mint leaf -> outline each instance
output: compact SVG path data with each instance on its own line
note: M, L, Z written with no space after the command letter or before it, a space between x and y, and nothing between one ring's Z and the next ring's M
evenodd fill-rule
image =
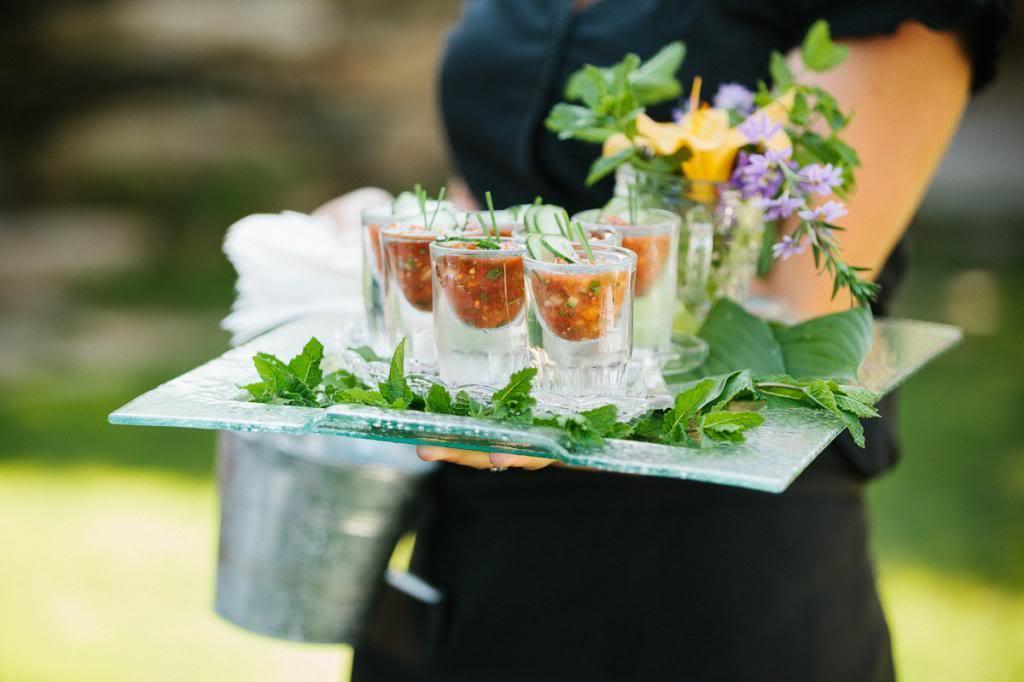
M773 50L770 55L769 72L772 78L774 89L780 94L788 89L795 83L795 79L783 55L779 52Z
M399 408L407 408L414 404L417 398L407 383L404 373L404 356L406 340L403 338L396 348L392 357L388 379L384 382L380 382L379 389L380 394L387 403Z
M592 423L581 413L567 415L560 415L554 418L555 425L564 431L568 447L573 450L586 450L600 448L604 443L604 438L594 427Z
M451 395L443 385L435 383L431 385L425 398L425 411L429 413L446 414L453 414L453 403Z
M291 359L288 364L288 368L297 379L310 389L315 389L322 381L321 363L324 355L324 347L318 339L311 337L300 354Z
M840 412L840 416L856 445L863 448L865 445L864 429L858 418L854 415L847 412Z
M465 390L457 392L452 408L452 414L463 416L479 417L488 415L488 408L468 394Z
M257 389L262 402L300 406L314 407L318 405L313 389L306 385L294 374L290 368L274 355L262 352L256 354L252 360L258 373L263 380L261 389ZM251 384L246 389L253 393L252 387L257 385Z
M323 379L324 388L330 388L341 389L357 387L365 387L355 374L347 370L338 370L327 375Z
M804 389L807 396L820 406L833 413L838 415L839 411L835 396L826 380L812 380Z
M609 404L579 413L588 423L593 430L602 436L606 435L616 426L617 422L618 411L615 405Z
M536 368L528 367L513 373L506 385L492 395L492 416L497 419L505 419L513 421L521 421L529 419L536 401L530 394L533 379L537 373Z
M633 147L629 147L609 156L602 156L595 160L591 166L585 181L586 186L593 185L616 170L619 166L633 158L638 154L637 148Z
M731 374L727 376L720 394L711 407L711 411L718 411L726 409L731 401L733 401L737 396L754 392L754 385L752 373L748 370L743 370Z
M664 46L654 55L639 65L628 77L634 89L637 102L642 105L654 104L676 98L682 93L682 87L676 75L685 59L686 51L685 43L679 41L675 41Z
M361 346L348 348L353 352L360 356L364 360L368 362L383 361L383 360L370 346L362 345Z
M747 430L761 425L765 419L759 413L748 411L720 411L707 414L701 416L698 422L698 430L702 436L718 441L743 442L744 438L743 432Z
M374 391L363 387L354 387L337 391L332 396L336 403L345 403L358 404L381 407L389 407L391 406L378 391Z
M828 23L824 20L817 20L808 31L801 46L801 54L804 65L809 69L816 72L828 71L844 61L847 57L849 51L847 47L838 45L832 42Z
M665 414L662 429L664 438L671 444L696 445L696 442L689 433L692 419L702 407L715 399L722 388L723 383L722 379L709 378L703 380L676 396L674 407Z
M844 395L835 395L836 403L840 410L850 413L859 418L872 418L880 416L876 409L870 405L864 403Z
M875 405L882 396L876 392L857 386L839 384L838 388L840 393L850 398L866 405Z

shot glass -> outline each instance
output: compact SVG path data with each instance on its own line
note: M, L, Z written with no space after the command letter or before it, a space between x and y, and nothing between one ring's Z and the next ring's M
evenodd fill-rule
M637 351L646 354L662 354L670 352L677 279L677 256L679 233L681 220L677 214L664 209L638 208L634 210L609 211L594 209L578 213L574 217L587 231L602 228L613 228L622 234L622 247L635 253L637 258L633 326L634 343Z
M397 221L401 216L396 216L390 203L381 206L365 209L361 215L362 266L362 291L366 321L370 344L381 353L386 342L385 324L384 320L385 300L384 260L380 240L380 229Z
M526 336L523 258L525 246L503 238L498 249L481 248L477 242L435 241L429 245L433 275L433 325L440 376L449 385L483 384L500 387L512 373L530 364Z
M402 338L406 339L408 357L425 364L433 364L436 359L433 334L433 297L429 245L441 235L416 224L395 223L382 229L380 233L380 241L385 263L385 324L388 340L392 346L398 343Z
M387 355L389 338L386 321L386 264L380 238L381 229L398 224L412 224L419 219L421 209L417 203L408 199L407 195L401 195L395 201L366 209L361 213L361 224L362 262L363 266L362 287L365 314L370 343L378 352ZM446 220L454 215L454 206L448 202L427 201L424 209L431 215L438 211Z
M594 258L592 263L580 248L576 248L582 262L548 261L524 257L528 306L527 317L528 342L533 363L538 369L539 382L544 388L569 395L618 394L623 392L633 345L633 304L637 262L637 255L623 247L591 246Z

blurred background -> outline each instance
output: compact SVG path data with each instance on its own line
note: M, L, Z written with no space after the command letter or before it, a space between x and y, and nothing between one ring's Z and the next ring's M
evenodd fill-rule
M224 351L228 338L217 326L233 299L233 274L219 250L226 226L249 212L307 209L363 184L398 190L418 181L437 188L447 173L433 97L434 71L446 28L458 15L460 3L356 0L38 0L0 8L0 392L0 681L11 682L210 680L337 680L348 665L348 652L338 647L291 644L251 635L217 619L211 611L217 525L212 433L108 426L105 415L132 397ZM1024 196L1024 43L1018 21L998 83L975 100L913 227L911 276L899 296L898 315L961 325L968 333L962 346L910 381L903 392L900 426L906 443L903 463L871 489L874 543L900 671L905 680L1024 680L1024 439L1020 438L1024 342Z

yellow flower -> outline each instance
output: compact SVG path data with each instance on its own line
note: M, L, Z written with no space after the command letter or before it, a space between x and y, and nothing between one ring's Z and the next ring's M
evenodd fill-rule
M692 198L702 201L714 200L714 190L710 183L718 183L728 181L737 152L747 141L743 135L729 126L728 113L721 109L705 108L689 112L677 123L657 123L644 114L637 115L637 129L639 133L652 141L657 152L663 155L672 155L685 146L690 152L690 157L681 163L684 176L698 183L691 190Z
M680 165L683 175L694 183L688 195L697 201L712 201L716 198L713 183L723 183L729 179L739 149L750 142L745 135L730 125L728 111L709 107L699 108L700 80L696 78L691 96L690 111L677 122L657 122L642 112L636 116L637 135L632 141L620 132L611 136L604 142L602 153L607 157L635 145L661 156L671 156L684 147L690 151L690 157ZM763 114L772 122L784 125L788 120L788 112L793 103L793 92L788 92L782 97L757 111L754 115ZM780 129L763 143L766 148L778 151L791 147L791 142L784 129Z
M603 144L602 151L602 156L607 157L612 156L630 147L637 146L652 152L654 151L654 147L650 140L642 136L638 136L631 141L627 136L621 133L616 133L606 138Z

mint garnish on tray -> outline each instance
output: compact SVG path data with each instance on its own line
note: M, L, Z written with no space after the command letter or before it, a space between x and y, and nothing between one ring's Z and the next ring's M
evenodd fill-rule
M286 363L269 353L257 353L252 360L262 381L242 387L250 393L252 402L309 407L327 407L338 404L352 404L496 420L516 424L530 424L560 430L563 443L571 450L591 450L601 447L607 438L636 440L688 447L703 447L718 442L739 443L745 441L745 432L761 425L765 418L757 411L765 405L795 405L828 411L842 421L860 447L865 444L861 419L879 416L873 406L880 396L866 389L821 378L794 378L785 374L755 377L749 369L700 378L684 386L669 409L653 410L632 421L619 421L617 408L612 404L568 415L535 416L536 399L532 395L536 368L526 368L512 374L507 384L495 392L487 404L460 390L453 396L445 386L434 382L423 396L413 390L404 373L405 340L400 343L393 354L387 379L373 388L360 381L354 374L343 369L324 376L321 367L324 346L313 337L299 354Z

